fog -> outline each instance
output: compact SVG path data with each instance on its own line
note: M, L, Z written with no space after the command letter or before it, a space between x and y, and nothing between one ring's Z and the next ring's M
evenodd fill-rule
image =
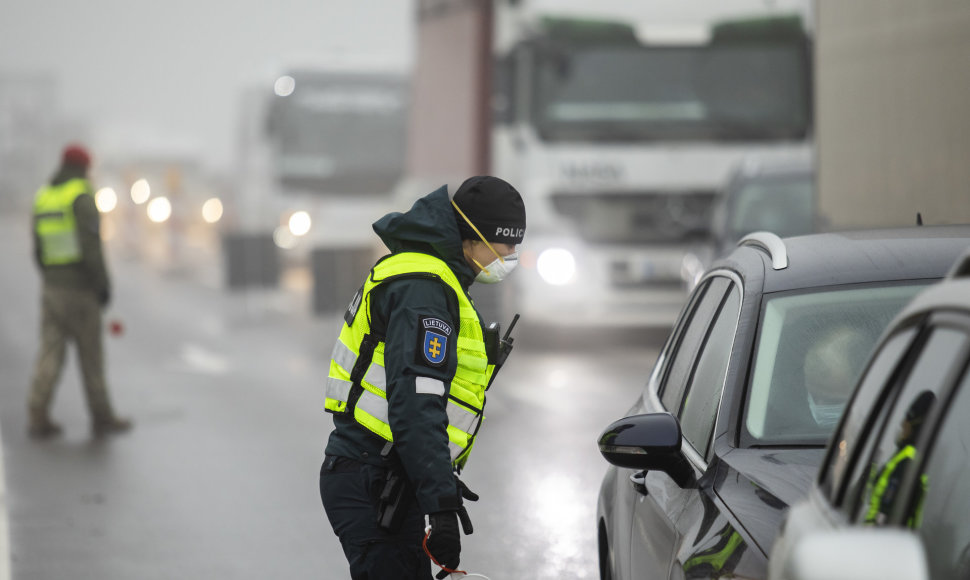
M175 0L160 2L117 0L95 0L90 2L9 0L0 4L0 81L12 77L50 80L54 89L54 111L69 127L66 138L87 137L102 155L143 150L150 154L165 152L197 154L205 164L222 171L231 167L241 91L248 86L271 82L283 67L294 61L326 63L374 59L392 67L406 68L410 63L413 32L411 2L404 0L323 1L285 0L270 3L257 0ZM10 113L0 106L0 116Z

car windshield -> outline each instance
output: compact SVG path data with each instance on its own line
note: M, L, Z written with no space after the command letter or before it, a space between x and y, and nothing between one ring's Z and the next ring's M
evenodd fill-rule
M737 240L754 231L770 231L782 237L787 237L812 233L814 226L814 182L809 174L784 178L752 181L741 188L735 193L731 210L729 228L731 237Z
M746 444L751 445L824 445L833 431L844 407L881 333L898 312L926 283L913 283L851 288L820 288L802 292L767 295L763 305L744 418Z

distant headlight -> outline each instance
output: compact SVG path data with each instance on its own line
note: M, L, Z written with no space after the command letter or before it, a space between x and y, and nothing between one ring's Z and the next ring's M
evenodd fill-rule
M288 227L292 235L299 237L308 233L311 227L311 219L309 213L301 210L293 213L288 220Z
M106 213L110 212L116 208L118 202L118 198L115 190L109 187L103 187L96 192L95 197L95 202L98 209L101 213Z
M162 223L168 220L172 213L172 206L170 202L165 196L153 198L148 204L147 209L147 215L152 222L158 223Z
M279 226L274 230L273 237L274 242L280 249L291 249L295 247L298 239L293 235L287 227Z
M202 207L202 215L204 220L208 223L213 224L219 221L223 214L223 206L221 200L214 197L205 201Z
M544 281L552 285L564 285L570 283L574 279L576 272L576 264L574 256L570 251L560 248L552 248L541 252L537 260L536 265L537 271Z

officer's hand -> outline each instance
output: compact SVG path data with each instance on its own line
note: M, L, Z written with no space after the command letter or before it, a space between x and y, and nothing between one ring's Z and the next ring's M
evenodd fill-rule
M459 494L463 499L471 501L479 501L479 495L473 492L456 476L456 483L458 487Z
M430 532L426 546L428 551L437 565L443 568L436 576L439 580L450 574L444 569L456 570L460 561L460 553L461 549L458 516L456 511L445 511L429 514Z

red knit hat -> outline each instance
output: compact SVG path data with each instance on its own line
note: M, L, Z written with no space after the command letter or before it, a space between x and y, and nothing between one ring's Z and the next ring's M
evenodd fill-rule
M65 165L71 165L84 168L88 168L90 166L91 160L89 153L83 146L76 144L70 144L64 148L62 155L62 163Z

